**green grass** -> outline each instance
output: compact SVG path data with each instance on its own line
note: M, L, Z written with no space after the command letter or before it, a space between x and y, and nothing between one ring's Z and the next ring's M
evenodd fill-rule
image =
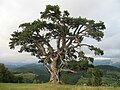
M84 86L69 85L59 85L55 84L57 85L53 84L20 84L14 83L16 84L8 83L0 83L0 90L120 90L120 87L101 87L103 86L98 87Z

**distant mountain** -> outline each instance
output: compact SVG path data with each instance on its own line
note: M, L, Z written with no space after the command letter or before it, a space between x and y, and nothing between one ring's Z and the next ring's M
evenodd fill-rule
M94 60L93 64L96 66L99 65L111 65L112 63L112 61L110 60Z
M8 68L15 68L23 66L29 64L34 63L32 62L26 62L28 63L24 62L6 62L0 61L0 63L2 63Z
M101 65L108 65L120 68L120 61L114 62L114 60L96 60L92 63L96 66Z
M27 64L24 63L23 65L23 63L19 64L16 63L8 64L5 63L4 65L8 68L14 68L20 67Z
M120 62L115 62L117 63L112 63L112 67L113 66L120 68Z

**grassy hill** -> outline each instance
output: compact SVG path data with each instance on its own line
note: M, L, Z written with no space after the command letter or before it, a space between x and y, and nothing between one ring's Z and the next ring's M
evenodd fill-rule
M104 86L97 87L93 86L95 87L88 86L84 86L70 85L59 85L55 84L57 85L51 84L18 84L4 83L0 83L0 90L120 90L120 87L102 87Z

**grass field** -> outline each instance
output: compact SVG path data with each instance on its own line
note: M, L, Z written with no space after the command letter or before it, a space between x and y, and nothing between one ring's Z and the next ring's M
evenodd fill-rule
M61 85L47 84L18 84L4 83L0 83L0 90L120 90L120 87L98 87L84 86L69 85Z

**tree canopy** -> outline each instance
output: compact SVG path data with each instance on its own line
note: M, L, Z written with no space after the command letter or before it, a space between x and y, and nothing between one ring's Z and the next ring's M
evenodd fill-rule
M53 77L59 74L64 66L65 66L66 62L70 60L76 60L76 58L79 58L79 60L83 60L87 62L89 62L87 61L93 62L93 59L94 58L85 56L85 53L79 48L84 47L88 47L89 50L94 51L94 54L97 55L102 55L104 54L102 50L92 45L86 44L88 43L83 43L83 41L85 38L89 38L97 40L98 42L102 39L104 35L104 31L105 27L104 22L101 21L97 22L93 21L95 20L89 20L85 18L79 17L71 17L68 11L67 10L63 11L60 11L60 9L58 5L47 5L45 10L44 12L40 12L41 15L40 18L32 22L31 22L20 24L19 28L21 28L22 29L13 32L13 34L11 34L10 42L9 43L10 49L14 49L16 46L20 46L20 48L19 52L24 52L22 51L29 52L33 55L39 58L39 62L45 63L44 64L45 66L48 71L51 75L54 73L54 75ZM57 76L56 78L59 80ZM49 64L50 66L50 67L48 66Z

